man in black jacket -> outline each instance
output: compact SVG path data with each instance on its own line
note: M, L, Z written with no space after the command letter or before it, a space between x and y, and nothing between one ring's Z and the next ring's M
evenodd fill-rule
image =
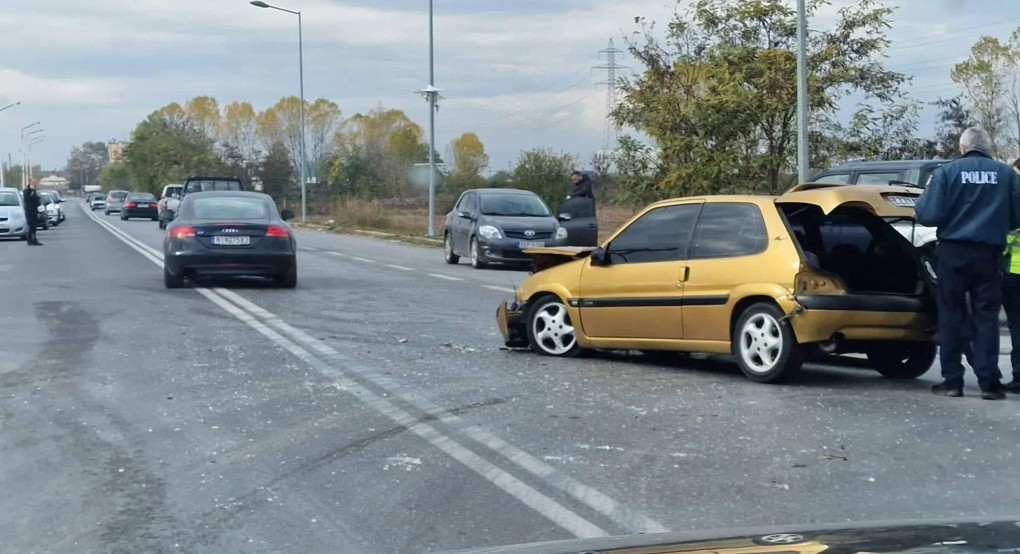
M1001 262L1007 234L1020 225L1020 180L1010 167L991 158L992 143L989 134L978 126L964 130L960 140L961 158L940 167L933 173L930 183L916 204L916 218L919 223L937 228L938 240L936 270L939 280L937 295L940 359L944 382L932 388L934 393L954 397L962 396L964 370L961 357L970 339L973 367L985 400L997 400L1005 397L999 366L999 316L1002 294Z
M572 172L570 177L573 185L569 195L565 198L568 200L575 198L582 198L584 197L594 199L592 183L589 177L576 170Z
M25 216L28 227L28 240L27 244L30 246L43 244L36 239L36 233L39 217L40 197L30 183L24 190L23 194L25 209Z

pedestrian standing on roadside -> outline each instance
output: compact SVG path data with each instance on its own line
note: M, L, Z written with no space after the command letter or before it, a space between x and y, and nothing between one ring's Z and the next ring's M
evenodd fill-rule
M28 234L27 243L29 246L38 245L43 245L36 239L36 232L39 216L39 208L41 204L40 198L30 182L23 192L24 203L25 207L25 217L28 228Z
M953 397L963 396L964 367L961 359L965 346L967 325L972 325L973 368L979 382L982 399L997 400L1006 397L998 365L999 347L999 312L1002 305L1002 254L1008 233L1020 225L1020 179L1011 167L991 158L992 142L988 133L979 126L965 129L960 138L961 158L942 166L935 171L929 185L917 202L916 219L921 224L937 228L938 240L936 270L939 282L937 295L940 362L944 381L931 389L933 393ZM968 322L967 298L969 294L973 320Z
M594 200L593 188L591 179L580 171L576 170L571 173L570 178L573 184L571 191L566 197L567 201L574 198L590 198Z

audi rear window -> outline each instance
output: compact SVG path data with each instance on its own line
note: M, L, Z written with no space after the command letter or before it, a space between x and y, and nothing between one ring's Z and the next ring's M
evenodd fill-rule
M192 206L192 212L195 218L202 219L220 219L243 220L268 219L269 215L268 205L264 200L256 198L216 197L194 199Z

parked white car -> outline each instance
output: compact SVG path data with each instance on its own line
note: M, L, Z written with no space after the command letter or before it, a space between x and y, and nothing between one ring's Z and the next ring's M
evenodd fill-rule
M28 227L24 209L22 195L18 189L5 187L0 189L0 238L17 238L21 240L27 240L28 234Z

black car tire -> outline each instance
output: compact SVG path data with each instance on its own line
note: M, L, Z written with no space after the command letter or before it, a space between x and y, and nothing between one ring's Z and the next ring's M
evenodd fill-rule
M159 221L159 217L157 216L155 216L150 219L153 221Z
M165 288L170 289L174 289L183 287L184 283L184 275L175 276L169 272L165 265L163 271Z
M788 380L800 370L804 360L803 349L798 345L792 328L781 310L775 305L763 302L751 305L742 312L732 332L732 351L743 374L750 380L761 383L778 383Z
M472 237L470 244L470 258L472 267L476 269L485 269L488 264L481 259L481 254L479 250L479 245L476 237Z
M49 220L48 222L48 217L44 217L46 218L43 218L42 229L47 231L50 227Z
M551 295L545 295L535 300L528 311L525 324L529 344L532 350L540 355L559 357L576 357L581 351L576 338L576 331L573 326L566 306L558 297ZM567 340L562 339L569 336Z
M166 222L161 219L158 220L158 225L160 230L165 230L166 228Z
M122 213L121 211L120 218L123 222L124 221L128 220L128 218L123 211Z
M295 263L288 272L275 278L273 283L280 288L295 288L297 283L297 267Z
M447 232L444 238L444 258L447 264L455 265L459 263L460 257L454 253L452 236Z
M933 342L896 342L874 346L867 351L868 360L874 368L885 377L893 379L915 379L927 373L933 364L937 354L937 345Z
M104 210L104 215L106 216L108 216L112 213L108 210Z

